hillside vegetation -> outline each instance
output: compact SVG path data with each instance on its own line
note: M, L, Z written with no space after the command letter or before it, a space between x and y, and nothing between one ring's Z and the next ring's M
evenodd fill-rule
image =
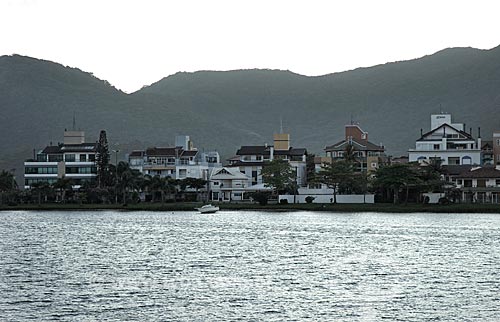
M371 142L385 144L389 154L400 155L413 146L422 129L429 130L429 114L444 111L452 113L455 122L466 122L467 129L472 126L475 137L480 126L483 139L490 139L493 129L500 129L500 47L489 50L466 48L447 49L415 60L392 63L316 77L308 77L281 70L240 70L224 72L204 71L192 73L179 73L165 78L132 94L127 95L89 73L55 63L17 55L0 57L0 147L3 151L0 161L0 169L16 168L18 176L22 173L22 161L32 156L33 150L61 140L64 128L72 128L72 118L76 115L77 127L85 130L90 140L96 140L100 129L106 129L113 149L113 142L122 151L154 145L170 145L176 134L189 134L198 148L217 149L225 157L231 156L240 145L272 143L272 134L279 130L281 118L286 131L290 132L293 146L306 148L319 155L324 147L343 138L343 126L352 119L368 131Z

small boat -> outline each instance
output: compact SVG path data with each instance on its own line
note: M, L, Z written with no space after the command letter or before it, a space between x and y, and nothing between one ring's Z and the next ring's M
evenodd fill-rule
M217 212L220 208L216 206L211 205L210 203L199 208L194 208L199 211L201 212L199 213L213 213Z

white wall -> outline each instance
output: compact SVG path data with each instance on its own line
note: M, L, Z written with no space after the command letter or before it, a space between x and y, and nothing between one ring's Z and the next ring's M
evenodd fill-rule
M367 203L374 204L374 194L367 194L365 195L337 195L336 200L337 198L337 203ZM305 198L309 196L315 197L312 203L333 203L333 195L314 195L311 194L307 195L296 195L295 197L296 203L306 203ZM288 200L288 203L294 203L294 195L279 195L278 200L284 199Z

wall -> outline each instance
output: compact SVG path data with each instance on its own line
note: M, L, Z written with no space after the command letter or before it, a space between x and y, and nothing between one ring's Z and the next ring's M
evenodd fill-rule
M374 194L367 194L365 195L337 195L336 200L337 198L337 203L367 203L374 204ZM295 197L296 203L306 203L305 198L309 196L315 197L312 203L333 203L333 195L316 195L311 194L307 195L296 195ZM279 200L284 199L288 200L288 203L294 203L294 195L279 195Z

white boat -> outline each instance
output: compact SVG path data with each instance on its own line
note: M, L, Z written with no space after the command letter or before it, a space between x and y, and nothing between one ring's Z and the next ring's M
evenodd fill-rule
M217 212L220 208L216 206L211 205L210 203L199 208L194 208L199 211L201 212L199 213L213 213Z

